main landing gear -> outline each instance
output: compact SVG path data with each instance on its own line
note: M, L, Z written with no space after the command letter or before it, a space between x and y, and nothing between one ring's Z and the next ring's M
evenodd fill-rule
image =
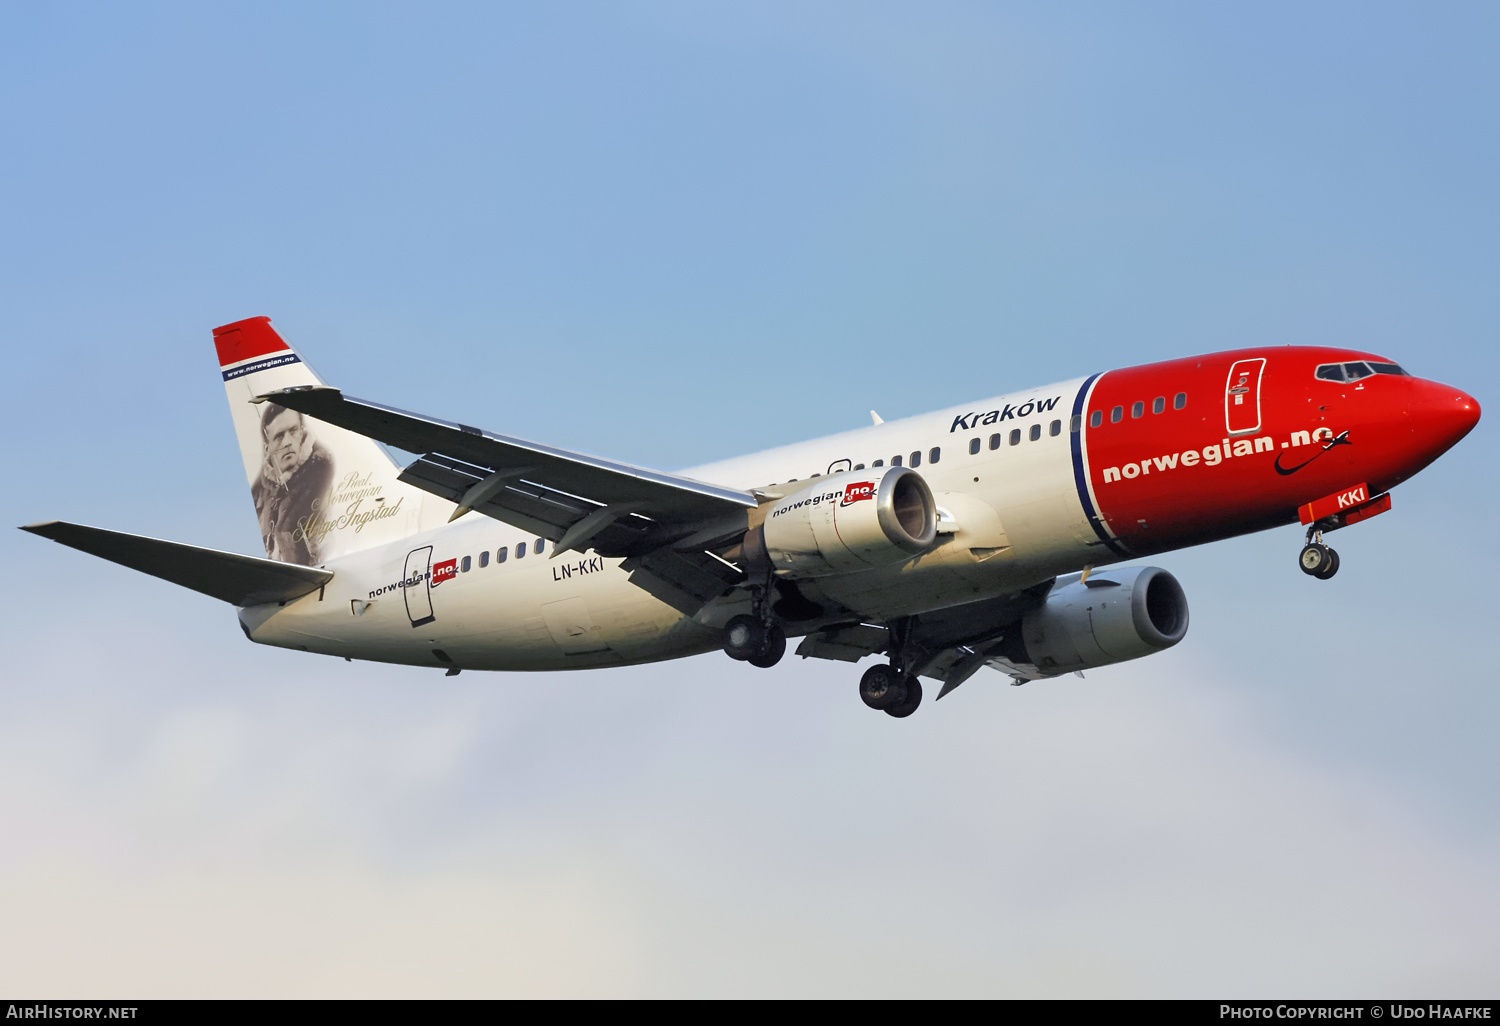
M859 685L860 699L870 708L882 711L895 718L904 718L915 712L922 700L923 694L921 684L915 675L908 675L892 665L879 664L869 668L862 676Z
M919 647L906 644L912 623L909 619L890 625L894 641L890 649L891 663L869 667L860 679L859 692L864 704L895 718L905 718L914 713L922 702L923 690L915 672L916 662L923 654ZM723 627L723 649L731 658L767 669L778 663L784 655L787 641L784 630L770 619L758 595L752 613L733 616Z
M1321 580L1327 580L1333 577L1338 571L1340 564L1338 553L1323 543L1321 530L1315 525L1308 530L1307 541L1299 556L1299 565L1303 572Z
M915 670L922 653L920 648L909 643L915 618L904 618L892 622L889 626L891 634L890 663L872 666L863 673L859 685L859 695L865 705L895 718L905 718L915 712L922 702L923 690Z
M724 627L724 651L733 659L747 662L756 667L768 668L778 663L786 651L786 636L781 627L750 615L736 615Z

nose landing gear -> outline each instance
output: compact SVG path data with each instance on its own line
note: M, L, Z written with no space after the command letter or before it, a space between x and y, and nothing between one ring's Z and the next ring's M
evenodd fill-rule
M1337 552L1323 543L1321 530L1314 526L1308 530L1307 541L1299 556L1299 565L1303 572L1320 580L1327 580L1333 577L1338 571L1340 563Z

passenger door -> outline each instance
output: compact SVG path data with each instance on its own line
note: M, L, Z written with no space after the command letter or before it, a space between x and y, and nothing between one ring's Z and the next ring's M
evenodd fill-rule
M1261 382L1266 362L1265 358L1236 361L1231 367L1226 385L1225 404L1227 432L1232 436L1257 433L1261 428Z

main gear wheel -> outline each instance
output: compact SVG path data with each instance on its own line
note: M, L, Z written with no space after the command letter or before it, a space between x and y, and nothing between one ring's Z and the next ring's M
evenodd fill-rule
M724 627L724 651L732 658L762 668L768 668L776 664L784 654L786 646L786 635L778 625L765 623L756 617L741 614L732 618Z
M905 677L895 667L885 664L878 664L866 670L860 679L859 690L861 700L870 708L884 711L901 705L907 699L908 689Z

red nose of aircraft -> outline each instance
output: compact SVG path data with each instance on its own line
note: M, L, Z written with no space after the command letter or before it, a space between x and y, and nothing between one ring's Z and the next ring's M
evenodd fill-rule
M1461 390L1432 381L1421 380L1417 382L1408 406L1408 412L1414 437L1427 459L1433 459L1453 446L1474 428L1481 416L1480 406L1474 398Z

